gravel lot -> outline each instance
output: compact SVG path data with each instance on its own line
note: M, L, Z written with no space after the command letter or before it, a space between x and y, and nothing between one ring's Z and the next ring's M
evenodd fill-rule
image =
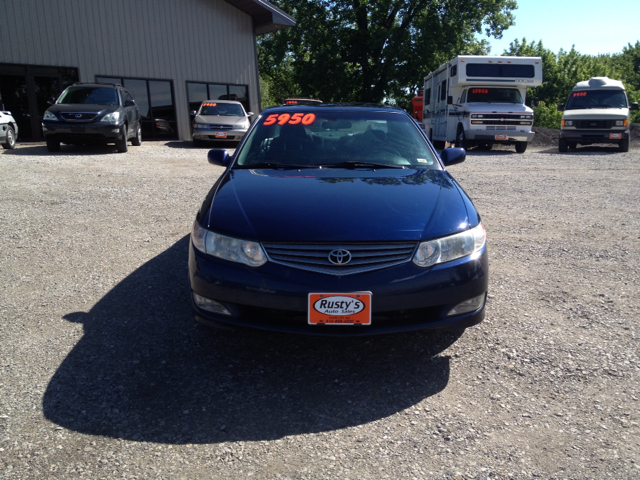
M405 334L361 339L320 339L254 332L210 330L192 321L187 282L187 238L198 206L222 169L206 163L206 149L192 149L188 143L145 143L121 155L109 149L63 147L61 154L49 155L42 144L20 144L0 157L0 479L152 478L171 479L462 479L514 478L571 479L640 479L640 381L638 334L640 275L639 150L621 154L610 148L583 148L561 155L555 146L531 148L522 156L511 150L470 152L465 163L449 168L481 211L489 239L491 274L487 319L465 332Z

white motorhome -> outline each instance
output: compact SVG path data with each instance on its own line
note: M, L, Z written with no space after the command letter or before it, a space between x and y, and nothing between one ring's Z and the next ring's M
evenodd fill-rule
M532 131L533 121L533 110L524 104L527 88L542 85L542 62L540 57L482 56L459 55L425 77L424 84L423 121L425 130L431 140L438 142L455 142L457 147L467 148L473 144L489 150L495 143L515 145L517 153L523 153L535 135Z
M625 152L629 151L629 138L630 110L638 110L638 102L629 104L623 82L605 77L593 77L589 80L579 82L574 86L566 104L558 104L558 111L564 111L561 122L561 136L559 140L559 152L566 152L569 148L575 149L578 144L585 145L596 143L613 143L618 145L620 151Z

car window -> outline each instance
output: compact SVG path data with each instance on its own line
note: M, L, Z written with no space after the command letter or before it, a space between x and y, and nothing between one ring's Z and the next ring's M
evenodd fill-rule
M467 102L471 103L474 102L484 102L507 103L523 103L521 95L517 89L507 88L488 88L485 87L481 88L470 88L468 91L468 95Z
M308 110L295 108L272 114L264 112L238 154L237 166L246 168L266 162L288 165L313 166L330 166L350 162L364 162L425 168L440 168L435 156L417 127L408 116L398 112L354 111Z
M204 102L200 109L199 115L233 116L239 117L240 116L245 116L245 112L241 104L232 104L213 102Z
M96 87L77 86L68 88L59 100L58 103L65 104L86 104L109 105L117 105L119 104L116 90L114 88Z
M566 110L576 109L603 108L627 108L628 105L625 93L621 90L593 90L572 92L567 103Z

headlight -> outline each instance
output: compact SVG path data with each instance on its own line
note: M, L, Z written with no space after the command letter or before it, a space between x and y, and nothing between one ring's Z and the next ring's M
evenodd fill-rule
M471 118L483 118L484 116L480 114L473 114L472 113Z
M627 126L628 124L628 120L624 119L626 120L616 120L615 122L615 126Z
M474 254L480 252L486 242L486 233L482 223L477 226L461 233L421 243L413 259L414 264L420 267L428 267L436 264L443 263Z
M561 126L573 126L573 121L571 120L562 120L561 122Z
M266 255L258 242L247 241L233 238L218 234L203 228L195 221L191 237L194 245L198 250L206 254L226 260L234 262L241 263L254 267L261 266L267 262Z
M43 118L43 120L53 121L57 121L58 120L56 116L52 113L49 111L45 111Z
M120 117L120 112L115 112L109 113L104 116L101 120L101 122L111 122L116 123L119 121Z

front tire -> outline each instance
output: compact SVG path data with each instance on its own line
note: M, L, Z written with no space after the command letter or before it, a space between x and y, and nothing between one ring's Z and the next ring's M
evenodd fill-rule
M515 148L517 153L523 153L526 151L527 147L527 142L516 142Z
M1 144L4 149L14 149L16 144L16 140L15 133L13 129L13 127L9 126L7 128L6 139L5 143Z
M466 149L469 147L468 146L466 138L464 131L462 127L458 127L458 132L456 138L455 147L457 148L461 148Z
M123 153L127 152L128 148L128 143L127 139L128 131L126 124L121 127L120 135L116 140L116 146L117 150L119 153Z
M619 151L622 152L628 152L629 150L630 141L629 138L627 138L622 140L621 140L619 144Z
M52 139L47 139L46 142L47 150L50 152L59 152L60 150L60 141Z
M141 127L139 123L138 124L135 135L131 142L133 146L141 146L142 140L141 131Z
M560 138L558 147L560 152L567 152L568 148L568 144L565 138Z

